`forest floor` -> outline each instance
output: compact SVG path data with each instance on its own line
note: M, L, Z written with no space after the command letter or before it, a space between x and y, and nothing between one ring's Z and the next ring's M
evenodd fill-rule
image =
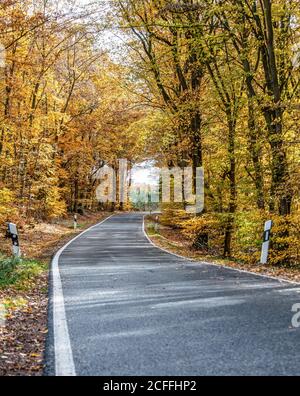
M108 213L87 213L83 216L78 216L78 230L73 230L73 217L69 217L51 224L43 223L22 229L20 233L20 243L23 257L21 262L8 258L11 254L10 249L11 242L0 235L0 376L39 376L43 374L43 363L45 342L47 334L48 281L49 267L53 254L80 232L107 217Z
M252 265L245 263L222 258L217 256L211 255L206 252L200 251L192 247L191 242L181 233L179 229L174 229L157 223L156 225L153 217L149 216L145 222L148 235L155 245L168 251L175 254L198 261L210 263L259 274L273 277L284 280L300 283L300 267L295 268L280 266L282 267L276 267L268 265Z

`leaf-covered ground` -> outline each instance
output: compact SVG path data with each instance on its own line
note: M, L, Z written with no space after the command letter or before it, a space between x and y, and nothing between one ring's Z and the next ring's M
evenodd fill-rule
M7 313L5 325L0 330L0 375L4 376L23 375L41 375L43 370L43 358L45 339L47 332L47 273L44 273L36 278L31 288L23 292L16 290L13 288L0 291L0 298L4 304Z
M39 376L43 374L43 365L45 342L47 334L48 279L49 265L52 255L62 246L77 233L107 216L106 213L85 215L79 218L79 227L77 231L72 230L72 219L62 221L57 224L40 224L34 228L23 230L20 237L22 250L26 258L18 262L4 256L9 254L9 242L0 238L1 247L0 258L0 376Z

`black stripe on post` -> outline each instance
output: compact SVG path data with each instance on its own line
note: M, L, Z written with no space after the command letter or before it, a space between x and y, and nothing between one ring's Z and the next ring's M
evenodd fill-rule
M264 238L263 236L264 243L267 242L271 241L270 240L271 234L270 230L264 232Z

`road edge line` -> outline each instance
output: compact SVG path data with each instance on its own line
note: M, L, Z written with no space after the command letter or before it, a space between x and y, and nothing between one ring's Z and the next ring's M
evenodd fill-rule
M179 258L184 259L193 263L203 264L220 268L224 268L232 271L242 273L259 277L267 279L271 279L276 281L280 283L285 283L300 286L300 282L297 282L281 278L275 277L268 275L259 274L254 272L239 269L230 267L226 265L224 265L202 261L195 259L176 254L156 245L150 238L147 233L146 231L145 224L145 219L147 215L144 215L143 220L143 232L145 236L152 246L164 252Z
M52 284L53 290L52 294L53 314L53 327L54 349L54 356L55 376L60 377L72 377L76 376L76 373L69 333L67 321L62 284L59 267L59 259L64 250L68 247L75 241L91 230L101 225L116 215L113 214L94 226L92 226L78 235L61 248L54 256L51 263Z

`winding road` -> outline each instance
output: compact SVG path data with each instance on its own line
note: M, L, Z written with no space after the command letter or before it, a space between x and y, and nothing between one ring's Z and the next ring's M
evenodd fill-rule
M60 251L53 260L49 309L49 331L46 356L46 375L119 376L268 375L300 375L300 329L292 328L292 306L300 301L300 286L203 263L196 263L167 253L153 246L143 232L143 214L125 214L114 216L82 234Z

